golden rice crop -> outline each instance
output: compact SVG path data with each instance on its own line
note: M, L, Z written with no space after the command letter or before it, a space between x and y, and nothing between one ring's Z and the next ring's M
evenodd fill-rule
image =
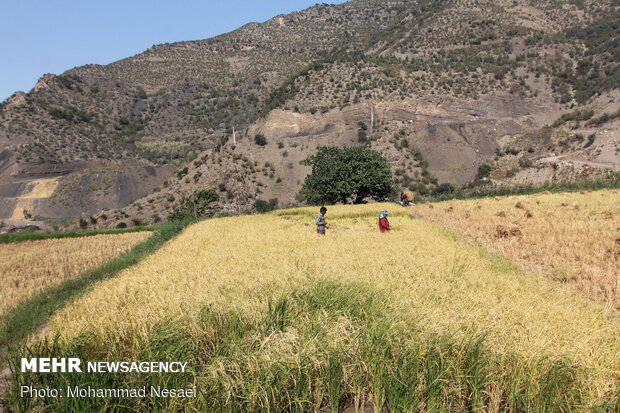
M134 232L121 234L102 234L88 237L55 239L28 241L4 244L0 244L0 315L15 306L18 302L79 273L98 266L132 247L149 236L150 232Z
M617 388L620 371L620 320L615 312L585 298L570 285L558 283L536 274L525 273L505 258L487 253L479 247L430 222L409 218L410 209L390 204L328 207L327 220L331 225L325 237L316 234L314 220L318 208L302 208L261 215L211 219L189 227L177 238L137 265L104 282L54 316L47 332L68 340L85 332L101 343L130 345L122 354L131 360L131 344L147 338L151 328L164 320L198 319L200 310L206 306L216 313L239 312L249 319L258 319L264 314L270 299L291 288L324 279L360 283L388 295L399 318L425 327L419 334L448 334L455 336L479 332L488 332L488 345L499 354L517 354L525 358L550 357L567 357L592 371L589 388L596 397ZM378 214L381 209L389 209L392 232L381 234L377 227ZM281 353L296 341L295 331L286 331L278 348Z
M587 295L604 300L608 306L620 309L620 190L602 190L598 191L553 194L547 193L531 195L484 199L473 201L448 201L436 204L419 205L413 208L415 213L480 243L486 248L500 253L515 260L531 270L544 272L557 281L574 283Z

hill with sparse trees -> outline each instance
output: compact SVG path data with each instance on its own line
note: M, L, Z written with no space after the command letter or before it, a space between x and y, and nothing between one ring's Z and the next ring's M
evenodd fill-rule
M113 226L160 222L196 191L214 189L219 196L213 207L219 213L252 212L260 201L280 206L295 203L310 166L301 164L321 146L366 147L382 153L400 189L411 189L419 196L436 193L443 183L455 186L494 186L612 177L620 170L620 80L619 55L620 13L614 1L509 0L394 1L356 0L339 5L318 4L303 11L275 17L264 23L250 23L230 33L209 39L157 45L142 53L105 66L85 65L58 75L44 75L29 93L18 92L0 105L0 219L11 225L23 220L24 211L43 226L71 225L65 218L86 215L89 226ZM41 196L35 196L41 178L54 178L56 187Z

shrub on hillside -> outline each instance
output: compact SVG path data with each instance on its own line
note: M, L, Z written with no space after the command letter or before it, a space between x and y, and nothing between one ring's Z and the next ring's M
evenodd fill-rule
M266 137L265 136L261 134L257 134L254 139L255 143L260 146L265 146L267 143Z
M433 189L432 194L433 196L442 195L448 195L452 194L456 190L456 186L452 183L444 183Z
M482 179L490 176L491 170L492 169L490 165L486 163L483 164L478 167L478 172L476 176L476 179Z
M428 188L423 183L419 183L417 186L417 192L421 195L428 195L430 192Z
M215 189L203 190L196 190L192 195L182 197L177 206L169 216L168 221L188 219L195 219L213 216L217 210L217 208L211 204L220 198Z
M273 198L268 201L268 202L263 200L257 199L255 203L255 207L258 213L263 213L268 212L274 210L277 206L278 202L278 198Z

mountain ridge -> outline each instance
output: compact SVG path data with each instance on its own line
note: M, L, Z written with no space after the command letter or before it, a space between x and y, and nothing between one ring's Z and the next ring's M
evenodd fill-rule
M208 39L156 45L134 56L106 65L84 65L57 76L45 74L29 94L16 94L0 105L0 175L12 180L62 170L67 174L88 174L88 168L175 165L182 171L185 165L192 175L172 184L174 176L148 190L158 190L143 201L155 205L160 220L174 203L167 194L182 194L203 186L232 186L221 205L225 211L246 211L258 197L274 197L291 204L307 170L297 162L316 148L315 139L325 144L365 145L385 153L402 188L431 189L444 182L469 183L482 163L492 163L494 183L520 182L520 175L563 179L582 173L552 170L552 163L539 161L557 156L610 166L606 170L618 170L617 92L620 82L617 45L620 28L618 10L611 1L486 1L464 0L429 2L356 0L338 5L316 5L303 11L277 16L263 23L249 23L232 32ZM242 169L248 175L235 183L223 178L235 156L255 160ZM150 223L153 217L139 212L135 206L116 205L128 214ZM322 138L315 138L300 126L285 127L274 123L293 124L303 118ZM252 144L253 134L266 133L269 145L261 149ZM194 166L195 160L215 155L222 164ZM422 116L432 119L426 126L414 128L406 122ZM560 125L552 126L563 115L592 111L590 116L574 115ZM370 107L377 107L377 124L370 125ZM527 140L528 144L515 153L515 143ZM604 116L612 118L599 124L587 124ZM96 203L84 209L88 215L96 212ZM237 145L231 144L233 126L237 132ZM404 105L414 111L410 115L397 109ZM353 117L342 112L346 109L360 114ZM589 175L605 174L605 167ZM488 142L482 151L476 142ZM469 153L461 163L457 155Z

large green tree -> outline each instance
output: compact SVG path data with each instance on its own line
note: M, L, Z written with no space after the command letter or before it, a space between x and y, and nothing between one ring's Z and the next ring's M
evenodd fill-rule
M343 148L329 147L319 147L317 153L301 162L312 167L312 172L306 178L302 187L301 194L308 203L315 204L346 203L351 202L360 203L367 199L371 199L379 201L387 199L395 190L391 171L381 154L364 147Z

